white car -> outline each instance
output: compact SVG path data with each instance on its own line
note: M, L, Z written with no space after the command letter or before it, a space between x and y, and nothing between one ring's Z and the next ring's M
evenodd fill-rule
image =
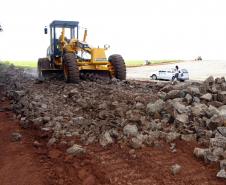
M168 70L160 70L152 73L150 77L153 80L173 80L175 79L175 75L176 73L175 69L172 69ZM181 81L189 80L189 74L187 70L185 69L181 69L180 71L179 69L178 80Z

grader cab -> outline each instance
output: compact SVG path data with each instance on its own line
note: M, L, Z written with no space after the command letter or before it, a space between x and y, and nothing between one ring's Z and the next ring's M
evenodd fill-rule
M103 76L110 78L116 78L120 80L126 80L126 67L123 59L121 55L116 54L112 55L107 59L105 52L109 47L106 44L104 48L95 48L90 46L86 41L87 34L87 30L84 31L83 39L81 42L79 39L79 22L73 21L53 21L50 25L50 45L47 50L47 57L38 59L38 72L39 78L44 79L51 73L63 73L66 82L74 83L78 83L81 78L89 78L93 79L98 77ZM49 29L45 28L45 33L46 35Z

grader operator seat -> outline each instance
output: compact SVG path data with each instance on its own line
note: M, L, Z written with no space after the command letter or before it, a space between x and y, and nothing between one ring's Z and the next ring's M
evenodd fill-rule
M62 56L63 54L60 49L59 46L59 37L58 35L62 28L68 29L66 30L69 31L67 36L65 39L65 40L68 44L69 42L72 38L77 38L78 40L78 28L79 22L75 21L64 21L54 20L50 25L50 40L51 46L50 44L51 55L53 56L50 56L51 58L58 57Z

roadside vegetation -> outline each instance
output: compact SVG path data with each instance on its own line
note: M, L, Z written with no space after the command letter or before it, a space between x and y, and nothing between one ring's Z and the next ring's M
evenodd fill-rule
M136 67L146 65L156 65L161 64L172 63L179 62L179 60L149 60L149 64L146 64L144 60L126 60L125 62L127 67ZM29 68L36 68L37 66L37 61L7 61L2 63L11 64L12 64L16 66L16 67Z

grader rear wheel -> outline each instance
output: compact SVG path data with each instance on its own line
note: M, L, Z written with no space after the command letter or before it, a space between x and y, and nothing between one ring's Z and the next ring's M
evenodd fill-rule
M117 54L116 54L109 56L108 60L111 64L113 68L112 71L113 69L112 74L113 74L112 76L120 80L126 80L126 68L124 60L122 56Z
M64 53L63 61L64 65L63 63L64 75L65 81L69 83L78 83L80 81L79 70L79 69L76 63L75 57L73 53L66 53L65 55Z
M38 78L40 79L47 78L49 74L47 74L49 73L42 70L47 70L51 68L50 66L50 62L48 58L39 58L38 61Z

